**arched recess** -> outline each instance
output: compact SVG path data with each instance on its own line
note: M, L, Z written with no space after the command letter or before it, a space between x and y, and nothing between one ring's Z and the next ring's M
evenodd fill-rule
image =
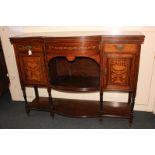
M89 91L99 91L99 78L100 76L99 72L100 68L99 63L99 56L97 55L89 56L62 56L48 55L47 57L48 75L50 83L52 87L53 88L57 90L66 91L88 92Z

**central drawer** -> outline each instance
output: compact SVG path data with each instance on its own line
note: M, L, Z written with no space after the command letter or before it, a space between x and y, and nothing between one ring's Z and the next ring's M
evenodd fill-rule
M74 37L70 38L70 37L63 38L57 37L59 38L47 39L46 38L45 45L45 52L49 53L48 54L64 56L68 55L71 56L80 56L95 55L99 53L99 49L100 37L92 37L94 38L86 37Z
M94 43L56 43L48 42L50 43L46 43L45 50L47 53L59 55L76 55L80 56L90 54L88 55L92 54L90 55L95 55L99 53L99 45Z

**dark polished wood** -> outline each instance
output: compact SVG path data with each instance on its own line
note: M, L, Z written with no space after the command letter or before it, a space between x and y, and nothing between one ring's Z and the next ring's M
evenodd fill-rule
M124 102L125 103L121 102L114 102L104 101L103 114L103 116L119 117L128 118L130 118L130 106L129 104Z
M56 77L51 84L53 89L64 91L68 91L72 92L75 91L80 92L97 91L99 90L99 78L93 77L84 77L68 76L59 76L61 77Z
M31 110L44 111L50 112L51 111L48 98L46 97L38 97L40 98L36 98L31 102L29 104L31 108Z
M76 117L95 117L99 116L99 101L80 100L67 99L53 98L54 112L61 115L65 116ZM40 110L50 112L50 108L48 98L44 97L40 97L39 99L34 99L30 104L31 109L36 110Z
M26 110L28 114L30 110L41 110L50 112L51 116L54 117L54 113L72 117L99 117L100 119L104 116L127 118L129 119L129 123L132 123L133 117L133 111L135 102L138 74L141 45L144 40L144 35L99 35L97 36L55 37L27 37L23 38L19 37L10 38L11 43L14 45L15 53L23 92L26 104ZM89 92L96 91L100 93L100 101L77 100L53 98L51 92L51 88L61 91L78 92ZM128 101L126 103L112 102L104 101L103 94L106 91L116 91L129 93ZM34 86L36 97L31 103L27 102L25 87L27 86ZM49 97L45 98L39 97L38 91L38 87L43 87L47 88Z
M103 110L101 113L100 110L99 101L82 100L64 99L57 98L53 98L54 112L61 115L65 116L76 117L95 117L104 116L117 117L130 118L130 106L126 103L114 102L104 101L103 104ZM48 98L44 97L40 97L39 99L34 99L33 102L30 103L31 109L36 110L40 110L50 112L50 108Z
M98 117L100 113L99 112L99 101L94 101L80 100L64 99L54 99L54 101L55 113L66 116L75 117Z
M64 91L75 91L79 92L91 91L98 91L99 89L99 66L94 60L86 58L80 57L81 58L76 58L75 60L70 62L64 57L56 57L49 62L49 72L51 79L51 85L53 89Z

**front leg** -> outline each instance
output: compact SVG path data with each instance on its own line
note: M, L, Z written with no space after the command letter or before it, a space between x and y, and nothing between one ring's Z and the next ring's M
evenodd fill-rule
M29 116L30 112L30 107L27 101L26 88L24 87L22 87L23 95L25 102L25 109L28 116Z
M47 89L49 98L48 98L50 110L50 115L54 120L54 107L52 99L51 91L51 87L47 87L49 88Z

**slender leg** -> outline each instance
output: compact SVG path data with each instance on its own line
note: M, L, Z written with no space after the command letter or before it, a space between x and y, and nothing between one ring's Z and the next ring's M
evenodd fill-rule
M135 104L135 101L136 93L133 93L132 97L131 108L132 112Z
M129 92L128 102L129 106L131 104L132 92Z
M27 100L26 91L25 87L22 87L23 94L25 102L25 109L28 116L29 116L30 112L30 108L28 103Z
M103 92L100 92L100 108L99 121L102 122L102 118L103 110Z
M130 112L129 116L130 114L129 119L129 126L133 125L132 124L133 116L133 114L131 110L131 104L132 96L132 92L129 92L128 101L128 103L130 107Z
M135 104L135 100L136 94L134 91L132 94L131 100L130 111L130 117L129 121L130 127L132 125L133 119L133 109Z
M35 95L37 99L39 98L38 87L36 86L34 86Z
M51 89L49 86L47 90L48 91L49 99L50 113L50 114L54 120L54 108L52 100Z
M132 126L133 118L133 113L134 112L130 111L130 115L129 124L130 128Z

